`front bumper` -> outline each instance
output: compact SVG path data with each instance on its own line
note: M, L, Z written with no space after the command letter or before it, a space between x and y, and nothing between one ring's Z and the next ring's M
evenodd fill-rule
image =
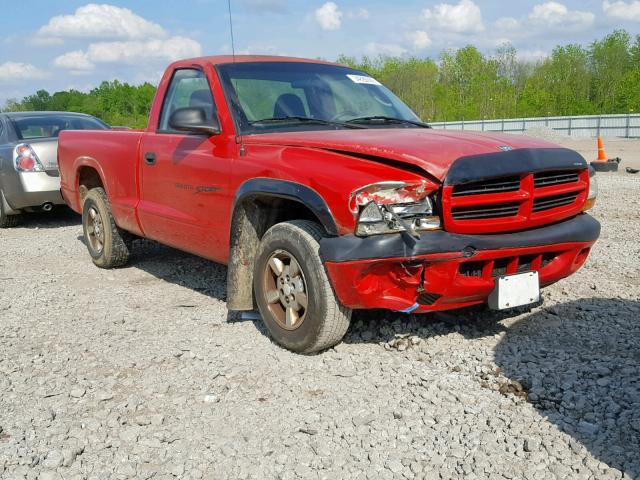
M61 204L65 204L60 192L60 177L53 172L15 172L15 175L8 176L3 179L3 192L6 200L10 208L14 210L19 210L34 207L39 207L46 203Z
M539 271L541 286L547 286L574 273L584 264L591 248L600 235L600 224L588 215L582 214L572 219L549 226L521 232L490 235L459 235L441 231L424 233L418 241L405 234L384 235L361 238L350 235L322 239L320 253L338 298L343 305L355 309L368 309L375 308L421 312L455 309L485 302L495 287L495 277L529 271Z

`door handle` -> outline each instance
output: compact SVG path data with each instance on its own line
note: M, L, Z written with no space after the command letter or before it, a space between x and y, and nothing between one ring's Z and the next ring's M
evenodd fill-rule
M155 165L156 161L156 154L153 152L146 152L144 155L144 160L145 164L150 165Z

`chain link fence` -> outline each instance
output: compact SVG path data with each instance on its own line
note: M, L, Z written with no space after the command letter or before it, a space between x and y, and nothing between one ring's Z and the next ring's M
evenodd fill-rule
M578 116L566 117L543 117L512 119L484 120L429 123L432 127L437 129L516 133L524 133L528 130L544 127L554 130L560 134L575 137L591 138L600 135L604 137L640 138L640 114L617 115Z

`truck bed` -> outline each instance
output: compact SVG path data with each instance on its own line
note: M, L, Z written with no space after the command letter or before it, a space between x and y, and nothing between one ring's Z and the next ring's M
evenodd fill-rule
M78 213L83 213L78 186L79 177L92 169L96 170L104 181L104 187L109 198L114 215L118 220L119 226L134 233L141 233L139 225L136 219L135 210L139 198L137 186L139 171L138 155L140 141L145 132L141 130L107 130L103 131L63 131L59 137L58 158L61 180L61 191L69 206Z

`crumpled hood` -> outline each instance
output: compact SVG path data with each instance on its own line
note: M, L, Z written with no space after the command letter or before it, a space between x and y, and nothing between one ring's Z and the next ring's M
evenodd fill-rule
M379 157L418 166L440 180L444 179L453 162L462 157L491 153L498 153L505 149L542 148L560 148L556 145L545 141L524 136L490 133L451 131L427 129L380 129L309 131L249 135L242 138L245 144L263 144L321 149L351 154Z

